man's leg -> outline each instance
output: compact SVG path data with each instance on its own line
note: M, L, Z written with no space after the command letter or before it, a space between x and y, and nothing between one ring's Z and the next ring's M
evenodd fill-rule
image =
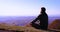
M37 29L40 29L40 25L34 23L30 24L33 25L31 26Z

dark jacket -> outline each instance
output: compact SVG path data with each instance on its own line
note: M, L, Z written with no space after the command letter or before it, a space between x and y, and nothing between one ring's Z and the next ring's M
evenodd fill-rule
M43 13L39 15L36 19L31 22L33 27L37 28L38 29L42 29L46 30L48 27L48 16L44 11ZM38 20L40 21L39 25L34 23Z

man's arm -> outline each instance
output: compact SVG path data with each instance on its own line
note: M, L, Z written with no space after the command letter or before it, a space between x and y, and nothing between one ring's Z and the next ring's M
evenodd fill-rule
M30 23L32 23L36 22L39 18L41 16L39 16Z

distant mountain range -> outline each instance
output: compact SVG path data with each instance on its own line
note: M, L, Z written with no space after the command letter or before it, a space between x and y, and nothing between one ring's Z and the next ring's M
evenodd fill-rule
M1 16L0 19L0 23L4 23L11 24L16 24L18 26L23 26L29 23L35 19L37 17L35 16ZM49 16L49 24L53 22L52 21L56 19L60 19L60 17L54 16L56 17L53 17Z

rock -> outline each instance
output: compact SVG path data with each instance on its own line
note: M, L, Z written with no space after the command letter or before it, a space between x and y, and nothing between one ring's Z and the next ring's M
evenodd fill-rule
M0 24L0 29L2 29L4 31L8 32L9 31L11 32L11 31L13 32L13 31L24 31L24 32L48 32L49 31L39 30L32 27L26 27L26 26L25 27L24 26L10 26L4 23L3 24ZM12 30L14 30L12 31ZM3 29L4 29L4 30ZM7 30L7 31L6 30Z
M53 21L48 27L48 29L60 29L60 19L57 19Z

